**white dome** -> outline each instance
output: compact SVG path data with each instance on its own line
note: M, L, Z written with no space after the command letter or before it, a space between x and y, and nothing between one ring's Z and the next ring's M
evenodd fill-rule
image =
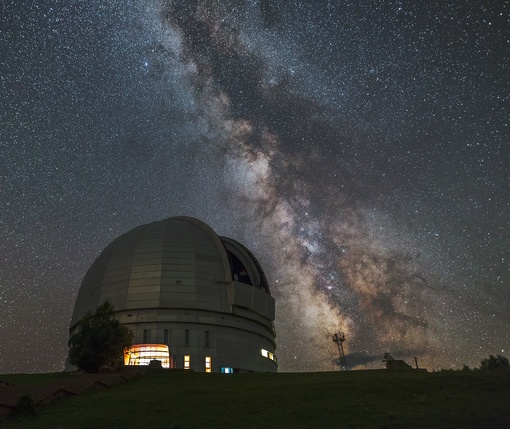
M274 353L274 300L271 296L266 278L259 263L248 249L233 239L219 236L205 223L190 217L174 217L135 228L119 237L106 247L87 272L80 287L70 327L71 335L84 315L106 301L112 303L120 321L130 327L135 334L135 342L146 342L149 324L153 332L152 341L165 339L173 352L179 348L178 341L170 342L168 330L176 332L186 327L200 330L213 331L221 337L219 328L245 330L265 339L259 346ZM166 329L165 338L161 334Z

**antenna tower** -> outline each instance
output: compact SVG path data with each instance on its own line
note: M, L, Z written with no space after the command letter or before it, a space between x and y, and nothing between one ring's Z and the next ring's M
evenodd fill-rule
M343 347L343 342L345 341L345 337L343 333L339 333L339 334L335 333L333 336L333 340L337 345L339 354L340 362L340 369L343 371L347 371L348 369L344 352Z

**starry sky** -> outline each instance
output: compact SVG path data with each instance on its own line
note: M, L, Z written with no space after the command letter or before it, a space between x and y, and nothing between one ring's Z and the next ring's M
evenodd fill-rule
M448 0L422 2L387 0L274 1L270 0L42 0L3 0L0 5L0 373L62 371L67 351L68 326L79 285L88 267L110 241L138 225L178 215L197 216L219 233L242 242L257 256L266 272L277 304L277 354L281 371L338 370L338 353L331 335L343 331L349 368L381 368L384 352L431 369L475 366L490 353L510 356L510 264L509 29L508 1Z

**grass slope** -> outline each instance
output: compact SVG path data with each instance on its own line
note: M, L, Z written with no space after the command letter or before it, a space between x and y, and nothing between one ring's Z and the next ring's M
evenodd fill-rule
M72 429L99 428L152 428L364 428L510 428L510 373L506 371L481 371L426 373L416 372L364 371L308 373L253 374L211 374L163 371L107 389L53 402L37 409L37 417L18 420L7 419L0 424L2 428ZM14 376L0 376L0 379L15 383ZM35 377L38 383L44 376L26 376Z

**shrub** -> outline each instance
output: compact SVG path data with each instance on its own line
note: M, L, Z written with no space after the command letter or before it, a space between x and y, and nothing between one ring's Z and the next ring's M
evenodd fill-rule
M34 402L31 396L27 394L20 397L14 409L9 413L13 417L32 417L36 415L34 408L35 406Z
M494 370L495 369L510 369L510 365L509 361L506 357L499 355L499 354L495 356L491 354L489 357L482 360L480 365L480 369Z

